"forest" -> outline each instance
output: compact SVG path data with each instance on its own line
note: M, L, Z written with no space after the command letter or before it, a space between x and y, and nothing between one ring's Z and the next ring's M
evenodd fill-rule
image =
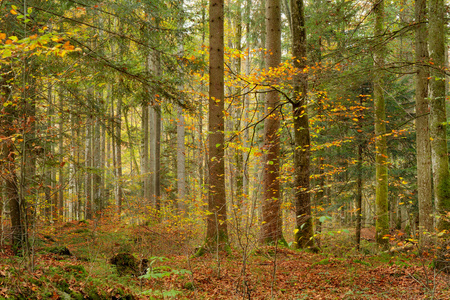
M447 124L449 57L447 37L450 6L445 0L175 0L0 0L0 299L450 299L450 181Z

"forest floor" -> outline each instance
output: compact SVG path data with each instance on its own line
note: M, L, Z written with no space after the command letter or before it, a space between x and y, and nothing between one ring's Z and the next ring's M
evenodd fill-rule
M370 253L370 242L364 241L365 252L345 247L346 236L342 235L338 238L333 234L326 242L334 247L317 254L305 251L296 251L281 246L253 247L245 256L243 250L234 249L229 253L213 253L194 258L195 249L188 246L188 234L156 226L119 225L112 221L102 223L80 222L69 222L34 232L31 255L15 256L7 244L0 247L0 299L450 299L450 277L431 268L433 255L425 252L420 258L414 250L400 254ZM112 265L114 254L129 253L134 261L128 271ZM145 267L151 267L146 276L139 276L139 262L146 258Z

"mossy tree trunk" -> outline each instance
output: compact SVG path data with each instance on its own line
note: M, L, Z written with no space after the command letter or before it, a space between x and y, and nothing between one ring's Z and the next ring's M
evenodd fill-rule
M309 247L314 245L313 236L313 221L311 212L310 185L310 140L309 123L307 109L307 75L302 71L306 68L307 52L306 54L307 42L305 23L304 4L303 0L291 0L292 22L292 51L294 59L293 62L298 73L295 78L294 83L293 115L294 129L294 143L295 147L294 154L294 183L296 207L296 234L295 239L297 248L302 248Z
M445 20L445 9L444 0L430 0L429 29L429 48L432 67L430 73L431 77L430 84L430 133L432 160L433 184L437 211L440 215L444 214L450 210L450 196L448 154L446 132L446 125L447 119L446 115L445 92L445 75L444 71L446 55L445 40L445 28L444 24ZM438 230L450 229L450 223L442 218L438 218Z
M380 248L385 249L389 246L388 240L385 236L389 233L388 187L388 162L386 136L386 124L385 101L383 91L384 80L383 79L383 71L385 60L385 50L383 37L384 33L384 0L377 1L373 1L375 18L374 38L375 42L374 54L374 93L375 127L375 140L376 162L376 235L377 243Z
M431 152L429 130L428 84L429 70L425 65L428 60L426 16L427 0L416 0L415 7L416 30L415 35L415 43L416 49L415 53L416 69L415 95L416 107L416 119L415 123L416 129L417 172L417 181L419 212L419 229L420 245L428 245L427 236L424 232L433 232L433 224L432 211L433 213L432 200L431 169Z

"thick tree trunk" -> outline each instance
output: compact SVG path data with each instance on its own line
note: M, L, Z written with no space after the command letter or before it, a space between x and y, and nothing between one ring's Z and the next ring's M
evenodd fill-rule
M416 129L417 173L417 182L419 209L419 232L421 245L427 245L430 241L429 236L423 232L433 233L433 216L431 169L431 151L429 131L429 114L428 91L428 85L429 69L425 65L429 59L428 55L427 42L426 14L427 0L415 0L416 37L415 39L416 49L415 53L416 69L415 98L416 102L416 118L415 123Z
M265 114L271 114L265 119L264 126L264 147L266 151L263 178L263 189L264 197L262 209L262 234L261 238L263 243L275 243L280 240L283 240L282 231L282 220L280 190L280 163L279 159L280 151L280 115L278 106L279 104L279 95L277 91L269 91L266 96ZM267 50L266 61L266 68L277 68L281 62L281 13L280 0L266 0L266 46Z
M228 241L227 214L225 186L224 143L224 4L223 0L211 0L209 8L210 14L210 58L209 73L210 77L209 88L209 157L208 161L209 167L209 189L207 227L206 245L213 249L216 247L224 249Z
M303 0L291 0L292 22L292 51L294 59L294 66L298 74L295 76L294 87L293 120L294 124L294 143L295 147L294 154L294 183L296 207L296 235L295 239L297 248L304 248L314 246L313 235L313 221L311 213L310 186L310 140L309 125L307 107L307 74L302 72L306 67L307 46L305 22L304 4Z
M375 131L376 165L376 228L377 242L378 246L384 249L389 246L388 239L384 236L389 234L389 221L388 198L388 168L386 134L386 124L385 103L383 91L383 74L385 50L383 37L384 33L384 0L374 1L375 25L374 32L376 44L374 51L374 89Z
M432 79L430 82L430 132L432 161L433 182L435 198L435 202L438 214L442 215L450 210L450 185L448 155L446 132L447 124L445 96L446 96L445 89L446 79L443 71L446 65L445 30L445 9L444 0L430 0L429 29L429 49L432 66L430 74ZM450 229L450 223L439 217L437 226L439 230Z

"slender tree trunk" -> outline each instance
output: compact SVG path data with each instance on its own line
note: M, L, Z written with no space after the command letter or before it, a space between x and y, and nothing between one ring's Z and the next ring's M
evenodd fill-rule
M211 0L209 8L210 14L210 18L209 22L210 26L210 59L209 72L210 76L209 89L209 177L209 193L208 206L209 214L207 218L207 233L206 244L214 249L216 247L224 249L228 241L227 215L225 185L224 142L224 4L223 0Z
M116 160L115 173L115 200L116 210L119 216L120 216L122 209L122 201L123 197L122 184L122 155L121 148L122 140L121 136L122 124L122 98L120 95L117 99L117 105L115 119L115 152L116 157L115 162Z
M50 166L46 169L45 182L45 186L44 190L45 196L45 209L44 209L46 221L50 221L52 218L51 210L52 200L54 173L54 167ZM48 98L47 121L47 135L50 135L50 132L53 125L54 108L53 105L52 85L50 82L48 85L47 98ZM46 147L46 154L51 154L52 156L54 150L54 146L52 142L47 142Z
M95 122L93 125L93 176L92 180L93 188L93 194L92 209L93 217L97 219L101 204L101 168L102 170L101 161L101 157L100 124L100 120L99 116L95 116Z
M142 104L142 115L141 124L143 134L142 138L141 147L141 166L142 188L142 196L147 204L150 200L150 193L149 187L150 189L149 174L149 98Z
M65 215L64 206L64 187L65 183L64 178L64 163L63 159L64 155L64 111L64 98L62 90L60 90L59 95L59 110L60 114L59 133L59 144L58 148L59 148L60 161L58 179L59 179L58 186L59 184L58 195L58 209L61 220L64 220L64 213Z
M431 171L431 151L429 131L429 114L428 91L428 85L429 69L425 65L429 61L427 45L426 10L427 6L427 0L415 0L416 37L415 39L416 47L415 51L416 71L415 98L416 102L416 117L415 124L416 128L417 174L418 201L419 203L419 232L421 245L425 245L429 243L429 236L423 232L433 233L433 213L432 194Z
M186 212L187 208L185 196L186 185L185 170L185 162L186 158L185 153L186 150L185 145L185 122L182 107L178 106L177 111L177 185L178 195L177 199L178 207L181 211Z
M442 215L450 210L450 185L448 155L446 131L447 126L446 107L445 99L446 83L444 69L446 65L445 30L445 9L444 0L430 0L429 29L429 49L431 62L433 66L430 73L432 80L430 80L430 130L433 182L435 198L435 202L438 214ZM450 229L450 222L446 221L442 218L438 218L438 230Z
M384 82L383 77L384 60L385 50L383 37L384 33L384 0L374 0L375 26L374 30L376 45L374 52L374 62L375 66L374 79L374 95L375 117L375 137L376 159L376 228L377 244L383 249L388 248L389 245L385 235L389 234L389 221L388 198L388 168L386 134L386 124L385 103L383 91Z
M92 131L92 116L89 116L86 121L85 148L85 181L84 185L85 189L85 205L84 209L85 213L85 218L89 220L92 219L92 209L91 211L92 203L91 205L92 199L92 178L91 180L92 175L91 170L92 172L92 165L91 163L92 159L92 155L91 151L92 147L91 143L92 141L91 137Z
M243 215L247 215L246 207L249 206L247 202L249 198L249 174L248 170L249 164L249 150L246 149L249 147L249 129L245 129L243 139L243 148L244 150L242 159L243 161L243 175L242 183L243 187L242 190L244 205L244 210ZM251 4L251 0L247 0L246 7L246 14L247 18L246 23L246 39L247 45L245 69L245 75L249 77L251 66L251 51L250 22ZM247 128L250 122L249 118L250 102L250 90L248 87L245 92L244 99L243 128Z
M156 99L155 105L152 107L155 111L154 117L155 117L154 123L155 125L155 153L154 158L155 162L154 167L155 165L154 174L154 187L155 207L158 212L161 208L161 150L161 123L162 125L161 119L162 119L160 99ZM159 54L158 56L158 77L159 75L160 69L159 58Z
M358 250L360 249L361 233L363 212L362 209L363 181L362 175L363 155L362 157L363 151L363 142L365 138L363 135L362 131L361 131L359 135L358 148L357 172L356 193L356 215L357 213L356 222L356 234L355 238L356 242L356 246ZM362 130L362 122L363 120L362 111L360 111L358 119L358 129ZM362 108L363 104L364 96L360 96L360 105ZM364 95L364 91L361 91L361 95Z

